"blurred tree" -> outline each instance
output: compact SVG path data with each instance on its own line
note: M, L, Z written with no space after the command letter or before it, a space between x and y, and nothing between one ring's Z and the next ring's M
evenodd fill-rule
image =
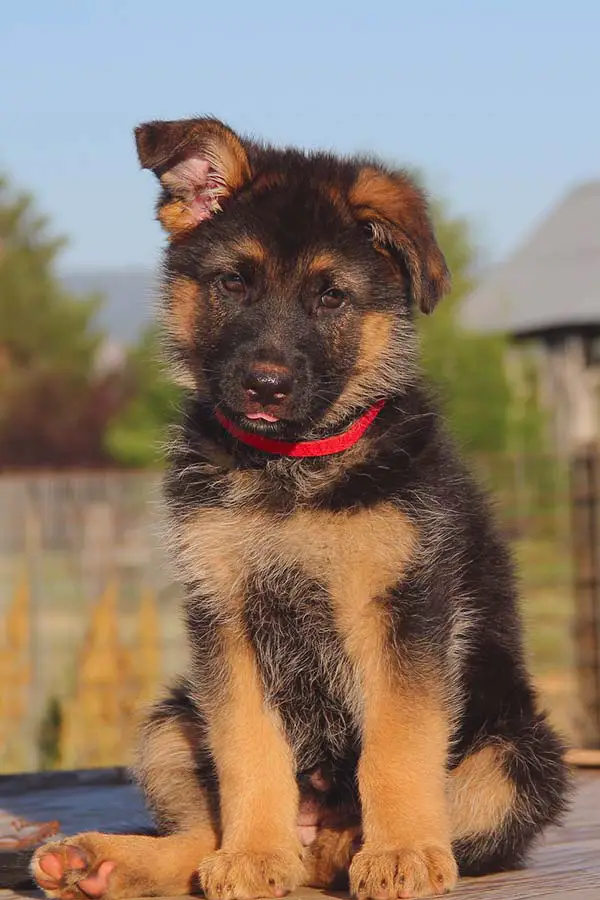
M438 239L452 274L452 293L440 303L432 317L421 317L422 357L426 369L433 382L452 429L464 449L471 453L497 453L515 449L532 451L540 449L543 439L543 421L532 394L524 406L522 397L516 397L517 385L508 378L507 360L510 345L507 337L502 335L485 335L464 330L461 326L459 314L461 301L474 287L474 273L477 251L468 223L463 219L451 216L443 205L438 203L433 210Z
M132 348L128 360L128 373L132 383L133 395L131 401L111 423L107 431L105 445L110 454L122 465L134 467L144 467L158 464L161 457L161 446L168 425L176 420L181 391L167 375L161 356L159 335L157 326L152 326L143 333L137 345Z
M97 372L95 364L102 337L93 323L100 302L98 298L74 298L65 293L54 272L54 263L65 242L48 235L48 220L37 214L31 196L13 191L7 180L0 178L0 467L90 465L110 462L102 438L107 422L122 403L125 387L115 373Z

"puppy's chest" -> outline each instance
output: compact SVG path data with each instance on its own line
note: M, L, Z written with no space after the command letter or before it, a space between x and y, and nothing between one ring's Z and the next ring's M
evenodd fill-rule
M283 516L239 509L214 508L202 511L180 531L181 558L185 576L198 587L202 602L210 606L219 618L237 622L252 643L267 699L279 709L300 769L308 769L325 761L345 758L355 744L360 696L357 674L346 648L368 626L370 605L400 578L415 549L415 533L395 507L384 505L371 510L352 514L302 510Z
M194 516L178 526L179 559L185 578L197 584L207 602L213 601L224 612L228 610L233 614L240 610L250 592L275 591L282 602L293 605L305 586L319 585L319 597L328 599L336 623L340 628L362 614L372 599L379 596L400 579L414 555L418 544L416 530L399 509L390 503L383 503L368 509L354 512L299 509L291 513L275 514L243 507L213 507L198 511Z

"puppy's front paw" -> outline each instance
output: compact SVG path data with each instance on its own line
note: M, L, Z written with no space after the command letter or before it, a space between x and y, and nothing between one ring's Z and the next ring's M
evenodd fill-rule
M109 858L104 857L94 841L96 834L89 834L57 842L46 843L35 852L31 864L31 872L38 885L42 888L48 897L64 900L74 900L78 898L99 898L115 900L127 894L114 889L114 880L111 876L117 864Z
M301 883L305 873L300 855L294 852L262 853L220 850L206 857L199 866L198 872L200 883L207 900L252 900L256 898L282 897Z
M418 898L444 894L455 887L458 876L457 866L450 848L433 845L420 845L396 850L382 849L367 846L355 855L350 867L350 883L351 891L358 900L396 900L396 898Z

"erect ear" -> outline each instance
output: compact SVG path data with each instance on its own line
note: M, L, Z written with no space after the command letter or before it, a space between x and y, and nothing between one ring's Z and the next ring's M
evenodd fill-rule
M240 140L234 132L218 120L210 117L175 121L156 121L140 125L135 130L137 152L142 167L152 170L160 180L163 190L158 207L158 217L165 230L173 237L184 233L221 210L221 202L242 186L251 177L248 157Z
M443 255L436 242L424 195L405 173L390 174L371 166L366 166L360 170L350 192L350 201L356 219L371 227L374 246L400 254L410 277L412 299L424 313L431 313L438 302L450 289L450 276Z

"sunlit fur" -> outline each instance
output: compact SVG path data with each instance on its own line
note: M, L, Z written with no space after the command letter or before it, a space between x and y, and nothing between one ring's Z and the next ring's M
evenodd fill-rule
M164 487L169 519L167 538L182 586L190 657L188 669L151 712L142 728L136 771L160 830L181 839L159 838L148 853L130 836L110 840L119 875L104 894L111 899L146 893L175 894L201 885L210 900L240 900L295 888L300 882L326 887L348 884L358 897L424 896L452 889L459 872L476 874L520 865L541 829L558 820L564 809L568 782L561 743L540 710L524 660L512 560L483 495L458 457L420 372L415 315L431 311L449 287L448 274L429 221L425 198L405 174L390 171L373 161L274 149L241 139L220 122L202 119L142 126L137 132L139 159L162 180L158 214L170 236L164 262L164 333L169 359L189 389L183 417L172 438ZM217 406L244 423L242 373L255 359L289 367L295 381L279 422L258 425L266 435L303 440L335 434L378 399L387 401L363 439L339 455L305 459L279 457L237 442L214 418ZM296 829L297 812L319 809L321 826L313 843L301 850ZM85 845L90 872L107 851L102 836L86 835L67 846ZM74 896L83 873L69 869L51 896ZM322 310L318 297L333 286L348 298L339 309ZM243 275L244 290L226 293L219 278L230 271ZM218 185L218 209L204 201Z

